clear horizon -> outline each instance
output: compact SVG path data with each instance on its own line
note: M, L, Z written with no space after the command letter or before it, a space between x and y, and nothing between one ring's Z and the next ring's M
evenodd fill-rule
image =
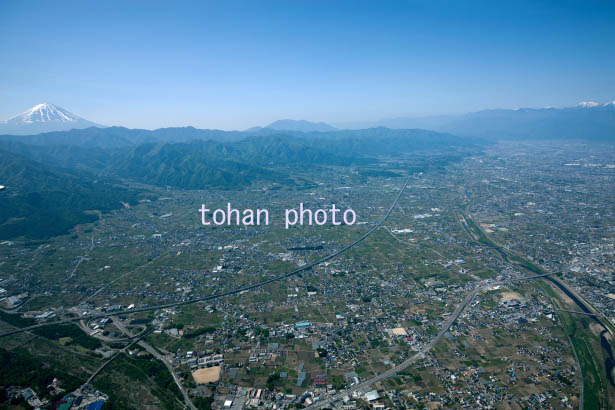
M429 115L425 116L411 116L395 117L343 122L335 121L329 122L318 120L307 120L303 118L282 118L261 124L256 124L246 128L227 128L197 127L192 124L174 125L166 127L132 127L121 124L102 124L94 119L86 118L65 107L61 107L56 104L44 102L38 104L50 104L60 107L81 118L92 122L104 127L123 127L131 129L138 129L153 130L163 128L173 128L192 127L202 129L208 129L226 131L244 131L251 128L264 127L277 121L282 120L286 120L307 121L313 123L325 123L332 126L343 129L343 125L375 122L400 118L411 118L418 119L431 117ZM477 111L489 110L506 109L512 110L526 108L532 109L551 108L569 108L573 106L544 106L546 107L518 107L514 108L492 107L485 108ZM577 103L574 106L579 106L583 103L596 103L600 106L615 104L615 100L604 102L589 100ZM5 120L13 118L28 111L24 110L17 114L5 119L0 119L0 123ZM438 114L443 116L452 115L460 115L471 112L464 112L460 113Z
M438 2L387 2L376 7L367 2L238 2L220 3L70 2L56 4L37 2L6 2L0 5L0 44L6 64L0 65L0 119L6 120L41 102L53 103L95 123L150 129L173 126L224 129L244 129L288 118L335 124L391 118L463 113L495 108L572 106L581 101L611 102L615 97L615 46L611 45L615 32L615 3L606 2L520 2L501 4L474 2L454 5Z

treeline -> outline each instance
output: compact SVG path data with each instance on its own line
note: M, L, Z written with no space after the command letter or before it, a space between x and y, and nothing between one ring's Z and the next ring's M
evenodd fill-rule
M204 328L197 329L193 331L184 333L183 337L188 338L195 338L206 334L210 334L215 332L216 328L214 327L209 326Z
M67 391L70 391L81 385L83 381L59 369L50 367L44 363L38 358L34 357L25 350L21 348L14 349L10 351L0 348L0 400L6 387L13 385L27 387L31 387L42 397L46 397L47 387L55 378L61 379L61 387ZM50 397L52 403L56 398Z
M94 350L102 346L102 343L97 339L86 334L74 324L53 324L31 330L33 333L51 340L57 340L63 338L71 338L71 344L76 344L90 350Z
M54 236L68 233L75 225L95 221L99 212L104 213L123 207L122 202L135 205L144 191L125 188L111 180L104 180L79 170L68 170L46 164L42 164L18 155L0 150L0 183L7 188L0 193L0 240L23 236L33 239L44 239Z

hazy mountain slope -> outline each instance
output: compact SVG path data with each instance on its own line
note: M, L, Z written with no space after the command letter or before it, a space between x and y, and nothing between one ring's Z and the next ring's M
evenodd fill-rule
M514 110L501 109L480 111L461 115L451 115L414 118L396 118L367 123L344 124L350 127L382 126L395 129L418 128L423 128L465 136L475 136L490 139L580 139L601 141L608 140L615 140L615 103L600 104L591 102L584 102L575 107L559 108L543 108L539 109L525 108Z
M312 165L316 164L331 165L348 165L365 161L358 157L353 158L342 151L333 153L326 144L319 143L308 137L301 137L278 135L264 136L250 137L236 143L228 144L232 154L239 160L250 163L265 165Z
M213 141L224 143L241 141L249 138L264 137L295 137L303 139L313 139L376 138L396 136L406 136L415 139L414 144L427 144L460 143L460 138L422 129L392 130L381 127L368 129L303 132L299 131L282 131L265 128L246 131L202 130L191 127L175 128L166 128L153 130L130 129L122 127L97 128L93 127L85 129L55 132L24 136L12 135L0 135L0 141L7 141L46 146L55 145L65 145L78 146L90 148L95 147L107 149L134 146L145 143L160 142L189 142L194 140Z
M143 144L129 150L118 151L105 171L124 177L132 178L142 182L163 186L167 185L188 189L203 189L209 187L228 189L239 189L260 181L290 185L295 183L289 176L289 170L299 168L303 171L310 167L318 166L363 165L377 162L376 155L398 155L419 150L463 147L467 148L473 145L473 140L422 130L401 130L373 129L358 133L353 131L324 134L320 138L279 136L261 136L247 138L238 142L226 143L211 141L194 141L187 143L153 143Z
M298 182L290 177L292 170L302 171L315 166L359 166L378 163L378 156L396 156L423 150L446 150L467 149L478 144L477 140L423 130L394 130L382 128L354 131L350 130L312 133L282 132L289 135L261 135L248 137L236 142L226 142L195 140L188 142L150 142L134 145L123 139L123 146L116 148L102 148L97 144L75 145L30 145L13 141L0 141L0 148L54 166L90 170L102 175L112 175L154 185L193 189L217 188L222 189L241 189L260 181L272 184L293 185ZM99 139L107 137L118 141L125 129L112 128L82 130ZM60 135L78 135L78 131L74 130ZM63 137L58 142L74 141ZM132 134L152 136L152 131L145 134ZM176 135L168 134L170 138L177 139ZM44 134L37 137L45 138L50 134Z
M286 131L314 132L319 132L332 131L336 130L336 128L326 123L322 122L311 122L303 120L299 120L283 119L271 123L265 127L270 129Z
M76 224L97 220L97 216L93 213L85 214L85 210L95 210L105 212L122 207L122 202L135 203L139 192L122 188L105 181L94 179L88 175L45 165L6 151L0 151L0 184L7 186L0 194L0 240L23 236L39 239L66 233Z
M203 189L211 187L222 189L241 189L257 181L264 181L283 184L293 184L293 181L284 174L229 159L235 156L223 154L224 148L222 144L203 142L191 143L154 143L142 144L116 157L106 169L110 172L146 183L162 186L172 186L187 189Z
M110 182L110 178L122 178L159 186L171 186L183 189L244 189L257 183L292 186L303 185L310 182L292 175L322 166L356 166L361 177L397 175L380 166L378 155L394 156L434 149L435 156L416 155L416 161L408 165L408 155L395 169L402 167L413 172L442 167L462 157L469 147L479 145L475 140L423 130L395 130L377 128L368 130L309 133L297 133L293 136L283 135L259 135L232 142L194 140L190 142L151 142L114 148L76 145L30 145L14 141L0 141L0 184L8 187L0 193L0 240L23 236L34 238L44 238L68 232L74 225L95 220L97 215L83 211L94 210L104 212L122 207L122 202L133 203L141 193L123 188ZM122 138L119 134L123 130L89 129L96 138ZM83 169L96 172L96 177Z
M439 129L444 131L453 132L459 135L473 135L488 138L521 139L576 139L599 140L615 140L615 103L603 106L582 106L559 109L555 108L507 110L495 110L483 111L454 118L443 124Z
M316 137L306 139L307 143L313 146L317 146L334 154L352 157L362 156L370 157L382 155L395 156L421 150L428 150L458 147L463 148L475 147L487 143L482 139L466 137L459 137L454 135L421 129L391 129L380 127L360 130L344 130L333 132L321 133Z
M102 170L108 165L113 155L120 151L120 149L105 149L97 147L88 148L76 145L54 145L50 146L30 145L15 141L0 141L0 149L9 152L23 156L40 163L54 166L54 167L82 169L87 170Z
M247 133L239 131L203 130L192 127L164 128L155 130L131 129L120 127L112 127L100 128L92 127L90 128L45 133L34 135L0 135L0 141L16 141L32 145L74 145L86 147L112 148L133 146L145 143L158 142L187 142L193 140L214 140L224 142L240 140L248 135L273 133L276 131L270 130L252 133Z

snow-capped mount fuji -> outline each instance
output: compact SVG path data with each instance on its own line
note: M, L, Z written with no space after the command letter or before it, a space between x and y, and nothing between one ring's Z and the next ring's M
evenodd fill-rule
M84 119L58 106L52 104L44 103L36 105L23 113L0 123L0 134L29 135L55 131L64 131L72 129L79 129L91 127L100 127L102 126Z
M25 112L16 118L25 123L62 122L75 122L78 118L66 110L53 104L43 103L35 106Z

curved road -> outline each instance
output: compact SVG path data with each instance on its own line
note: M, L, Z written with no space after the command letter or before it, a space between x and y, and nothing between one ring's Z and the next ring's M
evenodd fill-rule
M183 388L182 384L170 363L161 355L150 345L145 342L141 336L140 338L136 340L136 343L143 348L154 357L162 362L165 366L171 375L174 381L182 395L184 399L185 405L192 410L197 410L196 406L192 402L187 391ZM114 325L122 332L127 335L131 336L130 332L118 318L114 317L113 320Z
M427 353L436 346L439 341L455 322L471 301L478 293L492 286L503 285L507 283L534 279L552 275L550 274L543 274L534 276L494 282L479 286L470 292L456 308L443 325L437 335L418 352L400 364L392 368L365 381L353 386L326 399L317 401L310 407L315 409L320 408L327 407L340 400L345 396L357 391L361 391L366 392L374 384L390 377L404 370L419 360L424 358Z
M408 176L392 204L383 218L358 239L345 246L339 250L321 258L314 262L302 266L294 270L266 280L253 284L240 287L221 293L188 300L134 309L101 314L84 315L51 322L48 322L16 329L2 333L0 333L0 337L3 337L24 332L45 326L57 324L66 323L82 320L131 314L173 307L207 301L237 294L246 291L252 290L289 277L308 270L312 268L336 257L364 241L368 237L376 230L382 226L395 208L409 181L412 176Z
M95 371L94 371L83 385L91 384L94 378L98 376L106 366L110 364L118 355L124 352L138 342L144 337L152 331L148 331L138 336L136 336L132 342L116 352L116 353L107 360Z

